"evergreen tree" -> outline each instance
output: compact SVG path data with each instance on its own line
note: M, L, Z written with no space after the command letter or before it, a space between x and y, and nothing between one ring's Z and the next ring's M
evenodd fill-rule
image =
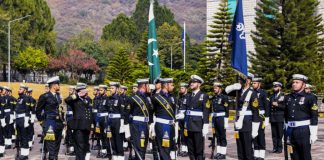
M114 55L109 64L106 70L106 76L107 74L106 81L117 81L123 84L124 84L130 81L133 68L130 59L129 61L129 56L125 49L122 48L121 50Z
M134 22L133 19L129 18L124 14L122 14L124 13L120 14L114 19L113 19L111 23L107 25L103 28L103 33L101 37L103 39L108 40L112 40L127 41L132 43L135 44L139 41L140 37L139 38L139 33L137 29L137 27Z
M233 83L235 80L235 75L233 70L230 65L231 47L228 41L229 34L231 29L232 19L230 11L229 13L230 7L229 9L227 0L222 0L219 5L218 12L216 12L214 16L215 20L213 22L210 26L211 27L210 32L207 36L206 45L206 49L203 54L203 56L200 61L200 73L204 78L208 85L205 85L205 89L210 92L214 81L219 81L227 85Z
M148 27L148 20L149 10L150 0L138 0L136 6L135 11L132 16L132 18L134 21L138 29L139 33L141 33L147 29ZM165 6L160 6L157 0L154 0L154 14L156 22L156 26L157 28L163 24L165 22L170 24L171 25L177 24L175 20L174 21L174 16L172 12Z
M322 20L321 15L317 15L316 10L318 6L318 0L289 0L281 1L261 0L258 5L257 9L256 26L256 32L253 32L253 38L256 48L256 53L252 53L250 57L252 65L252 71L265 79L266 88L270 88L271 83L274 81L280 81L284 83L287 89L290 88L290 83L292 75L298 73L304 74L308 76L311 83L317 87L321 92L323 88L323 64L323 58L322 54L323 42L320 36L323 32Z

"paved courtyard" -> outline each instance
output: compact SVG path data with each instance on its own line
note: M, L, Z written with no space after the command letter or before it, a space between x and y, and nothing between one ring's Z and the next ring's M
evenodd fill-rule
M318 135L319 139L312 147L312 155L314 160L324 160L324 118L320 118L319 121L319 133ZM233 129L233 123L230 123L230 126L227 132L228 146L227 155L227 159L232 160L237 159L236 149L236 145L233 134L234 130ZM266 127L266 138L267 146L266 159L269 160L282 160L284 156L282 152L282 154L277 154L269 153L272 149L271 130L269 126L267 129ZM40 159L40 152L41 144L38 144L39 139L37 136L36 142L31 153L29 157L29 159L34 160ZM6 150L5 157L0 159L3 160L12 160L15 158L16 150L10 149ZM76 158L69 156L65 156L65 146L63 145L62 144L60 152L59 157L60 160L66 160L64 159L72 160ZM209 159L211 151L211 149L207 147L209 145L209 141L205 143L206 147L205 155L206 153L206 158ZM91 159L93 160L97 159L96 157L97 151L92 151L91 155ZM37 125L35 125L36 134L40 133L40 127ZM153 159L152 155L148 154L146 157L147 160ZM178 160L184 160L189 159L188 157L179 157Z

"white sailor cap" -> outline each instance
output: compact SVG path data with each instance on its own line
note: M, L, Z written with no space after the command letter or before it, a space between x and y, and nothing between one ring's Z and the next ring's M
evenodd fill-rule
M308 79L309 78L304 75L300 74L295 74L293 75L292 76L292 80L300 80L306 82Z
M188 84L186 83L180 83L180 87L184 87L187 88L188 86Z
M33 89L29 87L28 86L27 92L29 92L29 93L33 91Z
M3 90L4 89L8 91L11 91L11 88L7 86L3 86Z
M273 86L276 87L278 86L281 87L283 86L282 83L278 82L273 82Z
M107 89L109 87L106 85L102 85L104 84L100 85L99 84L98 89L100 88Z
M254 75L253 74L248 72L248 74L247 78L249 79L253 79L254 77Z
M131 86L134 87L138 87L138 85L139 84L135 83Z
M59 84L60 82L59 76L57 76L49 78L47 82L45 83L50 84Z
M224 85L222 83L218 82L214 82L213 85L214 87L218 86L216 87L222 87Z
M191 75L190 80L190 82L197 82L203 84L204 82L204 80L200 77L197 75Z
M158 78L154 80L154 84L157 84L162 82L162 78Z
M262 80L262 78L258 77L253 77L252 80L252 82L261 82Z
M310 89L314 87L310 84L306 84L305 88L306 88Z
M149 79L147 78L143 79L137 79L137 84L148 84L149 83Z
M87 85L84 83L77 83L75 89L77 91L79 91L87 88Z
M99 86L94 86L93 89L95 90L99 90Z
M120 83L118 82L109 82L109 86L114 86L119 87L120 85Z
M129 88L127 86L121 85L120 88L127 90Z
M28 88L25 84L21 83L20 84L20 88L24 88L26 91Z
M161 83L173 83L173 78L162 78L160 79Z
M69 86L69 89L76 89L76 86L72 85L74 86Z

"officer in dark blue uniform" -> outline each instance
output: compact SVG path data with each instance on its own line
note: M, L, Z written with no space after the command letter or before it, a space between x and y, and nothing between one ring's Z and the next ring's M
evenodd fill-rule
M73 142L73 132L70 126L73 119L73 111L70 105L68 104L67 103L65 116L66 126L66 134L65 139L66 151L66 155L75 155ZM69 96L76 94L75 91L75 86L70 86L69 89Z
M72 136L73 134L73 144L75 149L76 159L77 160L90 160L90 147L89 140L91 128L92 120L92 116L91 112L92 106L92 101L90 97L88 96L87 85L83 83L77 83L75 90L76 92L65 99L66 104L70 106L73 113L73 115L72 119L68 125L73 131Z
M284 98L285 94L281 91L282 85L282 83L278 82L273 82L273 90L274 94L272 95L271 95L269 104L270 112L270 119L272 135L273 147L273 153L282 153L283 145L282 146L282 141L284 130L283 132L284 126L284 111L285 107Z
M5 146L4 131L5 133L4 129L6 125L5 115L4 111L4 107L1 106L0 109L0 124L1 122L0 129L0 157L3 157L4 155L5 150ZM1 105L3 103L4 105L4 99L2 95L3 87L0 86L0 101Z
M238 106L236 110L235 129L234 136L236 139L238 159L243 160L253 160L252 139L258 135L259 126L260 126L261 119L259 115L259 102L257 97L257 93L253 90L251 86L251 82L253 75L249 74L245 82L245 85L242 89L239 83L234 84L226 87L226 93L228 94L236 90L240 90L240 97L238 102Z
M160 80L161 84L161 88L160 92L155 94L152 98L153 110L154 118L154 122L152 123L150 128L152 133L152 136L156 138L156 141L158 148L160 159L167 160L176 159L175 150L176 149L175 138L177 138L175 132L175 112L177 108L177 102L175 98L172 94L174 88L173 83L173 78L161 78Z
M122 107L122 101L118 93L118 91L120 84L119 82L109 82L110 90L111 95L108 97L108 101L109 113L107 127L107 136L109 140L109 146L111 147L112 153L112 158L115 159L119 160L124 159L124 155L123 144L124 138L122 134L120 133L124 133L124 111Z
M59 86L60 81L58 76L50 78L47 82L48 85L49 83L49 92L46 93L40 96L37 104L36 111L36 116L38 120L39 121L43 124L44 146L43 151L42 149L43 157L41 158L45 158L47 151L49 154L48 159L51 160L57 160L60 147L60 145L62 137L62 132L64 127L62 114L62 110L60 109L60 105L62 101L60 94L58 93L60 89L60 84Z
M204 159L204 147L206 136L208 132L209 124L209 116L211 109L207 104L208 99L208 95L204 93L200 90L200 87L204 82L202 78L196 75L192 75L190 78L190 87L192 91L191 95L187 104L185 115L181 113L177 113L177 119L185 118L184 130L184 134L187 138L188 151L190 160L200 160Z
M270 109L269 104L267 97L267 94L265 90L261 89L261 84L262 78L260 78L254 77L252 80L252 87L257 96L259 107L258 105L259 111L259 115L261 119L261 121L258 132L258 136L255 138L253 143L254 145L254 155L255 159L260 160L264 160L265 156L265 149L266 145L265 140L265 132L264 130L269 124Z
M17 99L17 103L15 108L16 118L16 126L18 138L17 143L16 143L19 149L17 155L17 159L28 159L29 153L29 148L28 144L29 140L28 131L30 116L31 118L30 111L31 113L30 106L31 100L26 94L28 87L22 84L21 84L20 88L18 92L19 98Z
M305 75L297 74L292 75L292 93L288 94L285 98L285 129L286 139L288 146L288 151L292 159L296 159L311 160L311 144L315 143L317 139L318 121L318 107L316 99L314 95L305 92L305 86L308 79Z
M111 151L109 143L107 136L107 127L109 110L108 101L107 91L108 87L107 85L99 85L99 95L98 97L96 106L97 112L95 119L96 119L96 131L98 131L99 129L101 147L99 151L98 152L97 158L106 158L111 157Z
M12 137L14 129L13 122L14 124L14 105L16 104L9 94L10 88L6 86L4 86L3 89L3 100L1 101L1 105L3 108L3 112L5 120L5 124L6 124L4 128L4 135L5 147L6 149L10 149L12 145Z
M29 143L28 141L29 148L32 148L32 146L34 143L35 136L33 135L35 134L34 131L34 124L36 117L36 101L32 96L32 92L33 92L32 88L28 87L27 95L30 99L30 103L28 104L30 108L30 116L31 114L30 120L30 124L28 128L29 139Z
M190 95L188 92L188 84L186 83L180 83L180 88L178 102L178 108L177 113L185 113L186 109L186 106L189 100ZM178 135L178 143L180 147L178 148L180 149L179 156L185 157L188 156L188 150L186 136L184 136L184 119L178 119L179 128Z
M124 119L127 118L129 117L125 117L125 108L128 106L129 102L129 96L128 98L127 93L128 88L127 86L121 85L119 88L119 94L121 102L121 107L123 111L123 115ZM124 139L123 145L124 151L126 151L128 147L128 144L125 138L125 134L123 130L123 133L121 133Z
M211 98L212 111L211 115L212 117L212 121L213 135L214 133L217 140L217 145L216 150L217 148L217 153L214 157L214 159L226 159L227 144L226 135L226 128L228 127L229 107L228 109L229 104L228 97L222 93L222 90L223 84L218 82L216 82L212 85L214 86L214 91L215 95Z
M130 100L130 104L126 109L126 117L131 117L131 119L127 122L125 118L125 122L126 124L125 127L125 136L128 140L130 138L131 142L134 147L134 150L136 154L136 158L137 160L141 159L144 160L149 137L149 129L150 125L153 121L152 113L151 100L148 94L150 89L149 86L149 80L147 79L138 79L137 81L138 87L138 91L132 96Z
M92 114L93 118L92 131L93 129L91 137L92 141L92 145L91 149L95 150L99 150L100 148L100 131L99 127L96 131L96 120L95 116L96 118L98 111L97 107L98 109L99 99L99 86L94 86L93 91L93 97L94 95L93 103ZM94 141L97 141L96 145L94 147L93 145Z

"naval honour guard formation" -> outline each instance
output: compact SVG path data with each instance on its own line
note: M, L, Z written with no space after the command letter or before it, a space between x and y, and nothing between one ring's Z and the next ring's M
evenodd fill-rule
M234 135L228 135L226 131L229 126L229 108L231 96L235 92L239 94L238 105L234 119L234 134L237 146L237 159L244 160L264 160L266 147L265 136L265 128L271 126L273 146L273 153L282 154L293 159L311 160L311 145L317 140L318 120L318 114L317 97L307 89L307 79L306 75L296 74L292 76L291 93L283 93L281 89L283 85L279 82L273 82L273 95L268 96L265 90L261 89L262 85L262 79L249 74L242 84L236 83L225 87L220 81L213 84L213 95L209 96L201 90L204 80L196 75L192 75L187 83L174 84L173 78L158 78L155 85L149 84L149 79L140 79L133 85L129 95L127 93L128 87L122 85L118 82L111 82L107 85L101 85L93 87L93 96L88 95L88 86L83 83L78 83L74 86L70 86L68 96L63 98L60 93L60 81L58 77L50 78L45 86L47 90L36 101L32 96L32 89L22 83L18 90L18 97L12 97L12 89L6 86L1 87L0 134L0 157L4 156L6 150L16 149L16 159L26 160L35 143L34 127L39 123L42 129L40 159L57 160L63 138L66 148L66 155L73 156L78 160L90 160L91 150L97 150L96 159L103 159L124 160L126 154L129 159L145 160L147 151L153 154L154 159L161 160L173 160L183 156L190 160L217 159L226 159L227 147L227 138ZM206 157L206 140L210 131L212 152L210 157ZM175 96L175 88L179 90L179 97Z

